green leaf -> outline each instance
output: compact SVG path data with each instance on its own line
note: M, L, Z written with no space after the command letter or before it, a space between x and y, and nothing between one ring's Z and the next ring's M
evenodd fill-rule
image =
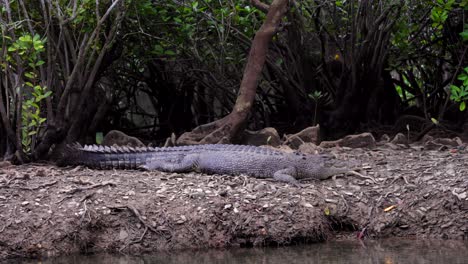
M153 49L153 52L156 54L163 54L164 50L162 46L160 45L155 45Z
M460 111L464 111L466 107L466 105L465 101L463 101L461 102L459 107Z
M35 85L33 89L35 89L33 90L40 94L42 91L42 87L39 85L36 85L36 87Z
M458 34L462 37L463 42L464 41L468 41L468 31L466 30Z
M43 43L41 43L37 45L36 46L36 42L34 45L34 49L37 51L42 51L44 47L45 46L41 44Z
M101 132L97 132L96 135L96 143L98 144L102 144L103 138L103 133Z
M437 119L433 118L431 118L431 121L436 125L440 124L439 123L439 121Z
M12 46L8 48L9 53L10 52L13 52L17 50L18 49Z
M21 36L19 39L20 43L23 42L23 43L32 42L32 39L30 35L24 35L26 36Z
M451 85L450 88L452 93L457 93L461 91L461 87L460 89L459 87L455 85Z
M31 79L35 78L34 73L30 72L26 72L25 75L27 78L31 78Z
M41 60L39 61L34 65L38 66L43 65L45 62Z
M198 6L198 2L196 1L192 3L192 7L194 11L195 10L196 11Z
M167 50L163 53L166 55L168 55L173 56L177 54L173 51L171 50Z
M32 131L27 134L29 136L31 136L37 134L37 131Z

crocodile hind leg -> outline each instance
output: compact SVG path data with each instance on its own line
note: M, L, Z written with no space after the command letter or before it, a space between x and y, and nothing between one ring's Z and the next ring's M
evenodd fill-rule
M178 162L172 162L164 160L150 160L146 162L147 163L138 167L145 170L156 170L168 172L186 172L193 171L196 167L198 163L198 155L194 154L192 155L188 155Z
M297 180L291 175L293 175L297 174L296 169L292 167L289 167L275 172L273 176L274 179L278 181L286 182L292 184L296 186L299 186L299 184Z

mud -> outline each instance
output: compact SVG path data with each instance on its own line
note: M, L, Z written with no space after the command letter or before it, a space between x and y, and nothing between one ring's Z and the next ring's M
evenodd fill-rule
M283 183L240 176L206 175L194 173L182 174L115 170L99 171L82 167L62 168L46 164L33 164L14 166L4 163L0 164L0 258L53 256L76 253L119 252L134 254L162 250L277 245L284 245L342 239L370 239L387 237L424 239L428 238L468 240L468 175L466 150L462 147L440 151L428 151L417 145L407 146L387 143L372 150L337 148L326 150L344 160L360 160L361 176L351 174L335 177L329 180L303 182L300 188Z

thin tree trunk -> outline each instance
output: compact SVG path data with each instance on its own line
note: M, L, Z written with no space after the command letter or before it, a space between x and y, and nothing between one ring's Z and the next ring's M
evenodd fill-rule
M254 102L258 83L265 61L268 49L268 46L288 8L289 0L274 0L270 6L260 2L252 0L251 3L261 10L268 10L266 19L261 27L255 35L244 72L237 99L232 111L229 115L217 121L197 127L193 131L184 133L177 141L178 144L200 144L230 142L236 139L239 135L246 123Z

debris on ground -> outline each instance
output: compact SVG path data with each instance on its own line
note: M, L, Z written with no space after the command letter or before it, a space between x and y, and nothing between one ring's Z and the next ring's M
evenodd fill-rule
M353 149L339 146L323 150L343 160L359 160L361 164L358 175L337 176L325 181L303 181L300 188L285 183L242 176L208 175L193 173L184 174L122 170L92 170L85 167L61 168L46 164L30 164L19 166L3 163L0 167L0 258L50 256L74 253L109 252L139 253L160 250L211 247L278 245L313 242L344 238L363 239L389 237L468 239L468 156L464 147L424 150L423 146L387 142L372 149Z

